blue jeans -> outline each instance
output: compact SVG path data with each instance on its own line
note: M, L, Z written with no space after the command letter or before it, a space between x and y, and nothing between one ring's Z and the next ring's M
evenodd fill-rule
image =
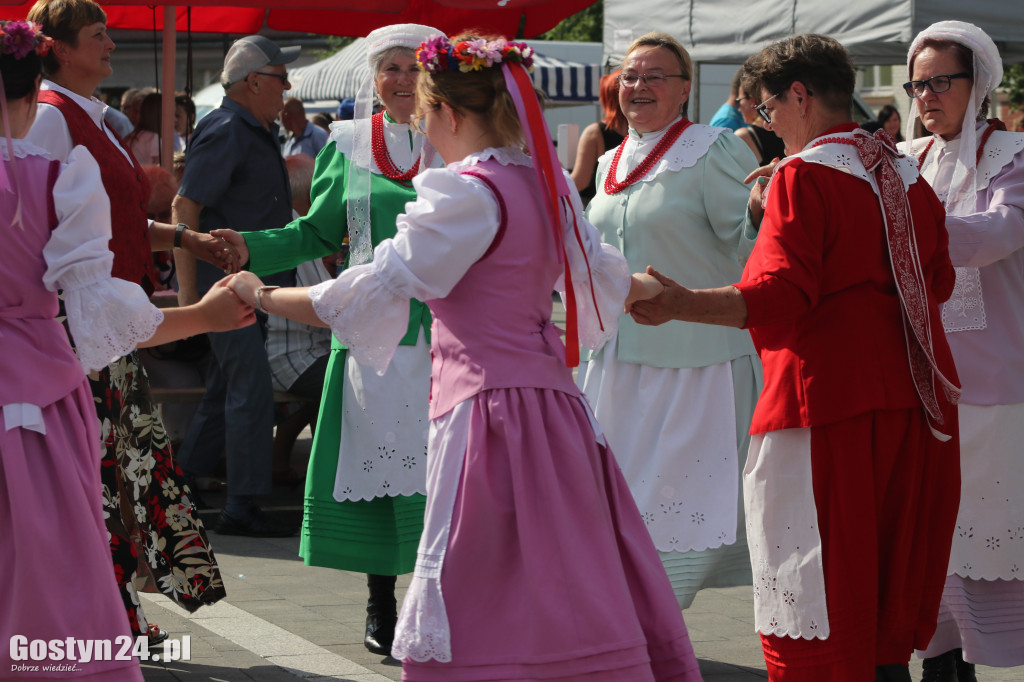
M229 495L266 495L272 490L273 391L261 324L256 324L236 331L209 333L212 356L207 376L206 393L190 426L177 457L179 464L186 473L194 475L210 475L215 469L222 449L226 449L227 467L227 491Z

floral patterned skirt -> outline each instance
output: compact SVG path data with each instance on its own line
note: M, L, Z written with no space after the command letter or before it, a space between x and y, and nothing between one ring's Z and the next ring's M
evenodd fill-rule
M95 402L103 445L101 476L104 513L116 577L131 627L136 635L144 633L149 626L140 607L137 591L161 592L190 612L219 600L226 595L218 566L181 470L174 459L167 433L150 395L148 377L140 362L138 352L134 351L101 370L90 374L89 380Z

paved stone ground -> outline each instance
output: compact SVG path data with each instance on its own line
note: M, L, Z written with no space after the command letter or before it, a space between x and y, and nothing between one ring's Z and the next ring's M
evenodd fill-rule
M190 638L191 661L151 662L143 665L145 682L287 682L298 679L373 682L400 680L401 668L399 662L368 653L362 645L366 593L365 575L305 566L298 556L298 538L258 539L209 534L221 566L228 594L227 599L190 615L160 595L143 595L147 617L169 632L172 639ZM702 591L685 616L705 680L709 682L751 682L768 679L757 638L752 627L752 597L749 586ZM278 517L298 523L301 517L302 487L277 488L265 507ZM978 669L981 682L1024 682L1024 669ZM204 494L210 508L202 514L205 524L212 527L224 498L218 494ZM296 466L300 467L308 455L309 442L306 436L298 442ZM920 680L920 662L912 661L913 679ZM399 597L404 593L409 577L399 577Z

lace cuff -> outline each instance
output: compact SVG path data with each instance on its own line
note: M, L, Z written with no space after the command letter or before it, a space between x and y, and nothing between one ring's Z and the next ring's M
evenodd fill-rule
M358 362L371 367L380 375L384 374L399 343L406 332L409 324L409 297L396 295L388 288L372 262L346 270L335 279L311 287L309 293L313 308L318 317L329 326L338 340L348 347L349 351Z
M65 306L69 326L79 359L87 373L107 366L116 359L129 353L140 344L153 336L164 317L163 313L151 304L144 291L137 285L115 278L105 278L75 288L65 289Z
M416 573L410 583L399 618L392 647L392 656L399 661L408 658L418 662L424 662L432 659L443 663L451 661L451 643L450 630L440 584L441 558L421 555L417 562Z

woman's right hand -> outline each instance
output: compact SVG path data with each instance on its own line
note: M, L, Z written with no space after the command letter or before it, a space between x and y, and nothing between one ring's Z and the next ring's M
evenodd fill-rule
M231 229L225 228L221 229L210 230L210 234L223 240L233 247L236 253L238 258L237 262L239 267L245 266L249 261L249 252L244 237L238 232Z
M210 289L196 305L202 316L207 331L221 332L239 329L255 322L254 308L233 291L227 284L238 275L231 275L220 280Z
M768 164L758 168L747 176L744 180L745 185L753 182L748 203L748 209L755 226L759 227L764 214L763 201L763 193L771 176L774 172L776 166L780 163L780 159L776 157Z

